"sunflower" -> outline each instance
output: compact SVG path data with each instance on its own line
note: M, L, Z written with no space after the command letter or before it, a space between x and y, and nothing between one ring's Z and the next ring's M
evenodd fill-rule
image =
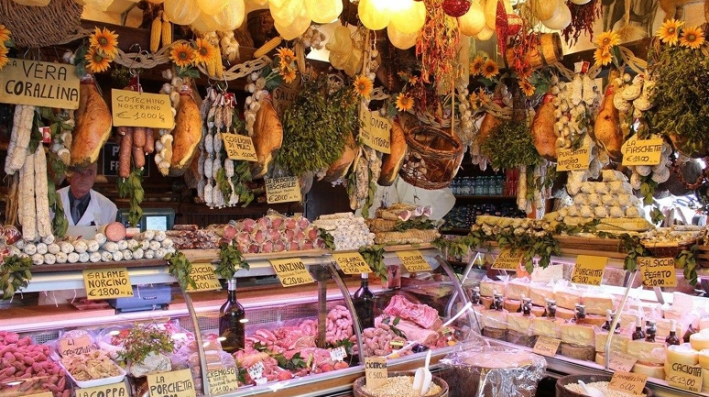
M621 41L620 37L618 33L611 31L603 32L596 38L595 42L599 47L607 50L615 46L619 45Z
M109 68L110 64L110 60L105 54L101 52L96 48L92 47L88 51L85 56L87 62L86 67L89 72L94 73L99 73L105 71Z
M521 89L527 97L532 97L530 96L534 95L535 90L535 86L530 83L527 79L520 79L519 81L519 85Z
M8 58L7 56L8 50L5 46L0 44L0 69L2 69L8 62Z
M0 44L4 44L6 42L10 39L11 31L2 24L0 24Z
M100 29L97 26L94 33L90 37L90 43L91 47L95 48L110 60L114 59L118 52L117 45L118 35L106 28Z
M296 70L292 68L284 68L281 72L284 82L288 84L294 81L296 77Z
M680 45L693 49L698 49L705 41L704 33L702 29L697 27L693 27L684 29L680 38Z
M289 65L295 60L295 56L294 52L290 49L286 47L282 47L277 50L277 54L280 59L280 65L281 67L285 67Z
M481 106L484 106L490 104L492 101L490 97L488 95L484 90L480 89L478 95L478 97L480 101Z
M402 112L405 111L412 109L414 102L413 98L409 97L408 95L404 93L400 93L397 97L396 102L396 106L397 110Z
M476 92L474 92L470 95L469 100L469 102L473 110L476 110L479 106L479 98Z
M685 22L671 19L664 22L658 31L656 35L660 38L662 42L672 46L676 45L678 41L679 27Z
M603 48L599 48L595 50L594 55L595 64L598 65L603 66L607 65L612 62L612 57L611 52Z
M202 38L198 38L196 41L196 48L194 51L194 62L197 64L205 64L210 61L211 58L215 56L216 52L214 47L206 40Z
M479 55L474 58L469 67L470 67L470 72L469 70L470 75L476 76L481 74L482 70L483 67L485 63L485 59L481 56Z
M373 88L373 82L366 76L361 75L356 78L354 83L354 87L355 91L358 95L362 97L369 98L370 95Z
M483 76L487 79L491 79L499 74L499 70L498 66L493 60L489 59L485 62L481 72Z
M415 85L417 84L419 80L418 76L413 75L408 79L408 83L411 85Z
M520 79L527 79L532 76L532 72L533 72L532 68L529 62L525 62L520 68L516 70L517 74Z
M189 66L194 62L195 58L195 53L192 47L184 42L179 44L173 45L170 51L170 58L176 66L181 67L185 67Z

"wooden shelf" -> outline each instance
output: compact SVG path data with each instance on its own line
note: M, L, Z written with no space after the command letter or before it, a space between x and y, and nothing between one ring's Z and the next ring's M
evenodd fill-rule
M458 200L480 201L487 200L507 200L516 199L516 196L492 195L453 195Z

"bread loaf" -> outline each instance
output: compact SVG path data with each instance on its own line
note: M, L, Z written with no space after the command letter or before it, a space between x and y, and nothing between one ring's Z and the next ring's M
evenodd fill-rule
M173 137L173 151L170 166L170 176L182 176L189 166L201 139L202 133L202 121L199 109L192 95L192 91L188 86L183 86L180 90L180 99L175 122L175 127L172 133Z
M253 163L251 167L251 172L254 179L261 178L265 176L275 156L276 151L281 148L283 137L283 127L277 113L270 100L264 100L259 108L254 126L254 132L252 138L257 157L257 162Z
M334 162L330 165L325 175L324 180L328 182L333 182L341 178L344 178L353 163L355 158L358 154L359 148L352 133L347 133L345 140L345 145L341 156Z
M76 111L76 124L73 136L71 148L71 163L73 166L84 167L97 161L101 149L110 136L112 125L112 118L108 106L99 92L94 82L93 78L84 78L80 86L80 94L79 107Z
M544 98L542 103L537 112L533 120L531 129L534 145L540 156L550 161L556 161L557 156L556 151L556 141L557 137L554 131L555 115L554 116L555 107L553 103L554 96L548 93Z
M390 136L390 154L384 154L382 158L382 167L380 176L378 179L378 184L382 186L389 186L393 184L403 163L407 149L407 145L403 129L398 119L393 121Z

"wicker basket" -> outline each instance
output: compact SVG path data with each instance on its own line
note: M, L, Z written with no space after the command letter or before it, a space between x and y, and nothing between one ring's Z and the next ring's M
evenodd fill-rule
M403 180L414 186L430 190L440 189L449 186L458 170L464 155L464 147L458 137L450 134L443 130L429 126L424 125L405 130L405 134L408 150L399 174Z
M50 46L65 43L69 37L76 34L81 29L80 22L83 7L72 0L51 0L47 6L40 7L19 5L12 0L0 0L0 23L5 25L12 33L12 39L18 47L39 47Z
M693 245L697 243L696 239L680 243L675 242L669 243L664 243L642 242L642 245L648 250L649 250L654 257L669 257L674 258L685 249L689 249Z

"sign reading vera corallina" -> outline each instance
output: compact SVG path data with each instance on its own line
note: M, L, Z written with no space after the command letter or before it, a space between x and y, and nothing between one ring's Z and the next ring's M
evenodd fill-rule
M0 74L0 102L4 103L39 106L69 109L77 109L79 105L79 93L80 81L75 72L75 67L71 65L10 58Z

